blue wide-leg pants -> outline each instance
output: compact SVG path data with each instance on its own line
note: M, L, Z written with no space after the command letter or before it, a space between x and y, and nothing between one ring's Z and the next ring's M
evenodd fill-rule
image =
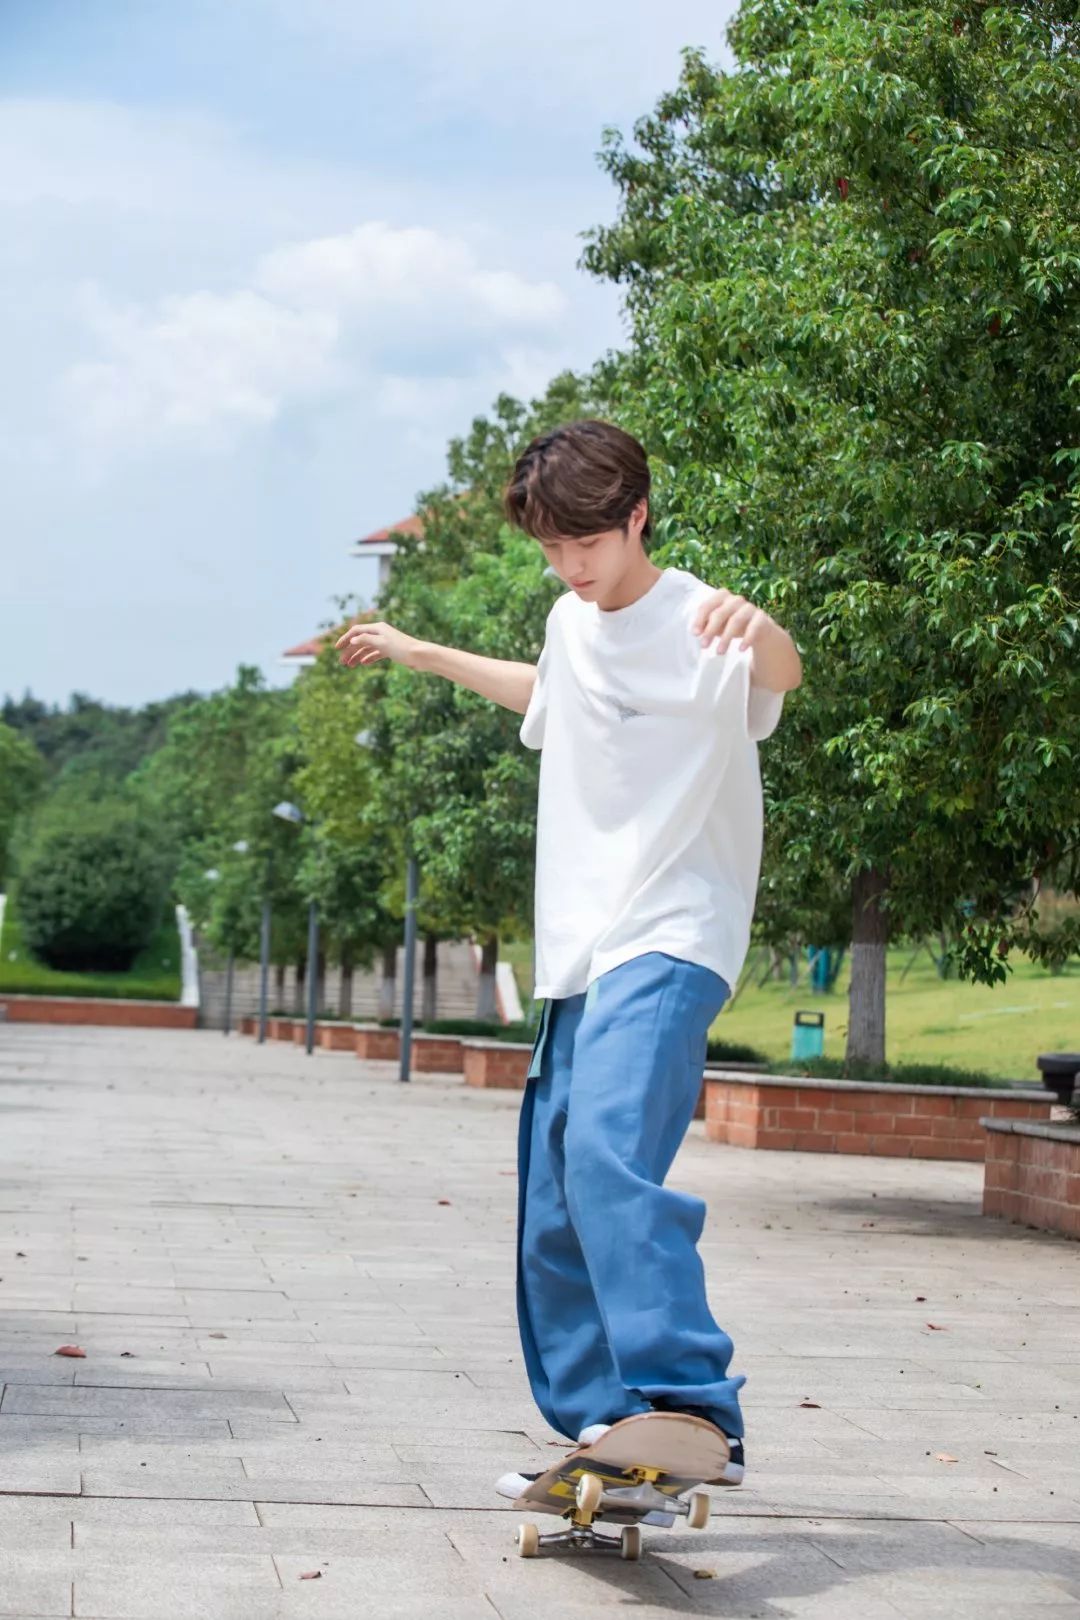
M546 1002L520 1115L517 1304L523 1354L534 1397L548 1424L573 1440L588 1423L613 1421L658 1407L701 1410L734 1438L744 1434L737 1392L746 1379L727 1375L733 1344L710 1314L698 1244L706 1214L703 1200L662 1185L694 1113L702 1082L708 1028L731 992L723 979L709 969L656 951L631 960L594 981L587 993Z

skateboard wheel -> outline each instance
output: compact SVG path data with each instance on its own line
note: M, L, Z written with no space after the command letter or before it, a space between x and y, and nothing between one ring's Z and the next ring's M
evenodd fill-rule
M628 1525L622 1531L620 1541L620 1553L623 1560L636 1561L640 1559L642 1548L642 1540L640 1527L636 1525Z
M530 1523L522 1523L517 1527L516 1540L519 1557L536 1557L539 1549L539 1533L536 1526Z
M697 1530L708 1527L711 1508L711 1499L707 1493L700 1491L695 1491L690 1496L687 1520L689 1528Z
M580 1478L576 1492L576 1503L578 1508L582 1513L595 1514L599 1508L603 1494L603 1482L597 1475L586 1473Z

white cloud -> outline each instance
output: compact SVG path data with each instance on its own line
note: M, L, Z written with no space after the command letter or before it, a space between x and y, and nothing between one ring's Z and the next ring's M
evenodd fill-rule
M86 295L88 321L102 356L70 367L62 384L64 400L81 435L99 449L174 432L198 436L213 424L267 423L278 415L286 399L310 396L332 383L338 324L329 313L292 310L246 289L223 297L205 292L163 299L154 310L115 307L91 290Z
M273 252L263 259L255 279L260 287L299 305L332 308L357 314L372 313L382 319L389 312L429 311L433 301L440 316L470 317L484 323L547 325L560 317L567 303L563 292L551 282L531 282L513 272L482 269L467 242L424 227L395 228L384 222L368 222L345 234L321 238Z
M98 353L67 368L60 394L69 424L95 453L123 450L172 436L228 445L238 429L274 422L289 406L364 386L379 399L386 415L401 416L405 399L429 398L447 404L459 382L474 377L479 362L506 385L521 372L515 340L522 331L539 342L528 371L541 379L551 371L550 344L556 339L567 301L556 285L481 266L465 241L424 227L399 229L374 221L347 233L280 248L259 260L249 286L222 293L205 290L162 298L150 306L118 305L93 288L84 293L85 324ZM460 377L443 375L448 349L458 360ZM402 358L414 363L400 376Z

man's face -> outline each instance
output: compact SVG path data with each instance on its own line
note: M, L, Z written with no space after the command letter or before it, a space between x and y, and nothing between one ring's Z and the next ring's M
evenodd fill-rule
M609 599L616 597L627 570L639 556L641 533L647 514L647 506L642 502L632 515L626 527L610 529L582 537L544 540L539 541L548 562L560 578L583 600L596 603L602 608Z

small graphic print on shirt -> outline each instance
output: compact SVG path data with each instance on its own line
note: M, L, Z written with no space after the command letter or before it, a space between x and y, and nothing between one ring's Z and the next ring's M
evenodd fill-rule
M642 717L642 712L623 704L617 699L611 700L619 716L620 720L624 722L632 718L638 718Z

